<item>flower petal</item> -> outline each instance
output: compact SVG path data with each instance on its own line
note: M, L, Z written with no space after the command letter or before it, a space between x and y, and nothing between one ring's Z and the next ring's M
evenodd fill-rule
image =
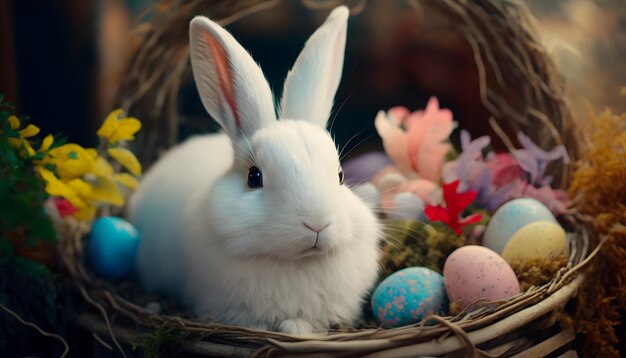
M522 149L520 150L514 150L512 153L516 159L520 167L526 172L530 175L531 182L534 182L539 179L540 173L539 163L534 155L530 150L526 149Z
M112 135L108 137L110 143L115 143L119 141L130 140L134 140L134 134L141 129L141 122L134 118L126 118L119 120L117 129Z
M41 152L47 151L53 143L54 142L54 138L52 134L48 134L43 140L39 150Z
M108 161L105 158L101 157L97 157L95 160L90 172L94 173L96 176L103 177L107 177L113 175L114 171L112 167Z
M76 191L69 186L64 183L55 176L54 173L40 166L36 167L42 178L46 183L45 190L49 195L62 197L68 200L74 207L79 209L83 208L87 206L86 202L81 199Z
M399 106L398 106L390 108L387 112L388 120L389 120L397 126L400 126L404 120L408 117L410 113L408 109L405 107Z
M111 112L107 117L101 126L96 133L98 137L109 139L117 129L119 125L118 121L118 117L123 113L123 109L118 109Z
M67 185L80 195L83 198L88 198L90 197L92 192L92 188L90 184L89 184L85 181L79 178L75 178L66 183L68 184Z
M425 215L432 221L440 221L446 223L450 223L451 219L450 214L443 208L439 206L435 206L429 205L424 210Z
M385 151L387 154L402 171L411 171L411 167L407 153L407 134L399 127L391 124L384 112L380 111L375 120L375 126L379 135L383 140L383 144Z
M119 206L123 206L125 202L123 197L118 187L111 179L103 177L98 177L92 186L92 191L90 197L93 200L104 203L108 203L112 205Z
M426 106L425 111L426 113L431 112L435 112L439 111L439 103L437 97L433 96L431 96L428 101Z
M449 183L444 183L443 186L443 191L444 201L448 204L454 201L454 200L456 196L458 187L461 181L457 180L456 181Z
M95 218L97 211L97 207L92 205L89 205L79 210L78 212L74 213L73 217L78 220L85 221L91 221Z
M133 176L127 173L118 173L113 175L113 179L117 182L131 189L137 189L139 186L139 181Z
M86 150L89 155L94 159L96 159L98 157L98 153L96 149L92 148L87 148Z
M40 131L40 129L36 126L32 124L29 124L23 129L19 131L20 135L25 138L31 137L37 135Z
M434 182L438 181L440 177L443 164L446 154L451 150L451 146L446 143L435 143L431 144L431 138L427 138L423 146L419 151L419 156L417 159L417 166L420 175L424 178Z
M455 198L451 205L455 208L457 213L460 214L473 202L478 194L478 192L474 191L469 191L462 193L457 193Z
M466 225L475 223L479 222L482 218L482 214L478 213L476 213L468 216L459 220L459 224L463 226L464 225Z
M8 119L11 129L18 129L21 125L21 123L19 119L14 115L10 115Z
M141 166L137 159L133 153L127 149L123 148L109 148L108 151L109 155L115 159L124 167L130 171L133 175L137 176L141 176Z

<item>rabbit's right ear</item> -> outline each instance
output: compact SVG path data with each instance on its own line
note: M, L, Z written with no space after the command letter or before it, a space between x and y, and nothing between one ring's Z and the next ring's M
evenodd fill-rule
M241 134L249 136L258 129L276 120L273 98L268 83L259 67L245 49L223 28L214 22L203 16L197 16L190 23L190 52L193 74L201 100L206 110L224 129L231 138L238 138Z
M325 128L331 112L335 95L341 78L344 61L344 54L346 41L347 23L350 11L344 6L339 6L333 10L324 23L311 35L286 78L281 105L281 114L282 118L307 120Z

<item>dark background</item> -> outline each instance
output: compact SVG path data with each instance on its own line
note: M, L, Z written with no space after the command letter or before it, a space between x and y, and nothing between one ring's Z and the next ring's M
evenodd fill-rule
M0 6L3 26L2 37L3 59L0 68L0 89L15 106L17 114L28 115L46 133L63 133L72 141L85 146L94 146L96 130L108 112L120 105L115 102L115 92L123 73L125 62L129 54L129 31L141 10L149 5L149 1L41 0L5 0ZM401 2L372 1L363 12L350 19L343 79L337 95L334 113L338 118L332 130L341 148L355 135L348 148L364 142L353 154L365 150L380 148L380 141L373 127L373 120L377 112L399 104L414 110L421 109L432 94L439 97L442 107L450 108L459 122L476 136L487 131L486 121L488 117L478 98L478 82L470 49L452 30L446 20L425 14L421 18ZM275 8L244 18L228 28L262 67L276 96L281 94L283 80L307 38L323 21L329 11L307 9L298 2L283 2ZM181 89L179 114L186 119L179 132L181 139L196 132L216 130L201 105L193 83L188 81Z

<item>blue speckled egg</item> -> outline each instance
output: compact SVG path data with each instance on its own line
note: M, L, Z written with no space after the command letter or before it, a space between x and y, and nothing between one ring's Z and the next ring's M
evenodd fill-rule
M382 281L374 291L371 303L374 316L379 324L387 328L398 327L419 322L429 314L444 314L448 305L448 300L446 295L443 277L439 274L429 269L421 267L409 267L394 273Z
M87 246L87 257L94 270L100 275L106 278L113 279L117 279L125 277L133 270L137 251L139 245L140 237L139 233L133 225L123 219L116 217L103 217L96 220L93 225Z

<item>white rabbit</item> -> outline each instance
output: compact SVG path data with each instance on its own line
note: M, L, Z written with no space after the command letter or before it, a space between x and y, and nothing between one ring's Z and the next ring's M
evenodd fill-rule
M138 275L146 289L175 296L187 305L202 319L214 319L223 323L303 335L327 330L330 324L350 324L359 316L363 299L376 280L378 271L380 224L368 207L342 183L340 164L334 142L325 128L342 72L348 14L346 6L334 10L323 25L311 36L286 79L281 106L281 120L276 119L273 96L261 70L251 57L226 30L205 17L195 17L190 24L190 47L193 72L201 99L207 111L223 127L225 134L206 135L189 140L171 150L150 169L130 203L130 218L142 235L138 256Z

